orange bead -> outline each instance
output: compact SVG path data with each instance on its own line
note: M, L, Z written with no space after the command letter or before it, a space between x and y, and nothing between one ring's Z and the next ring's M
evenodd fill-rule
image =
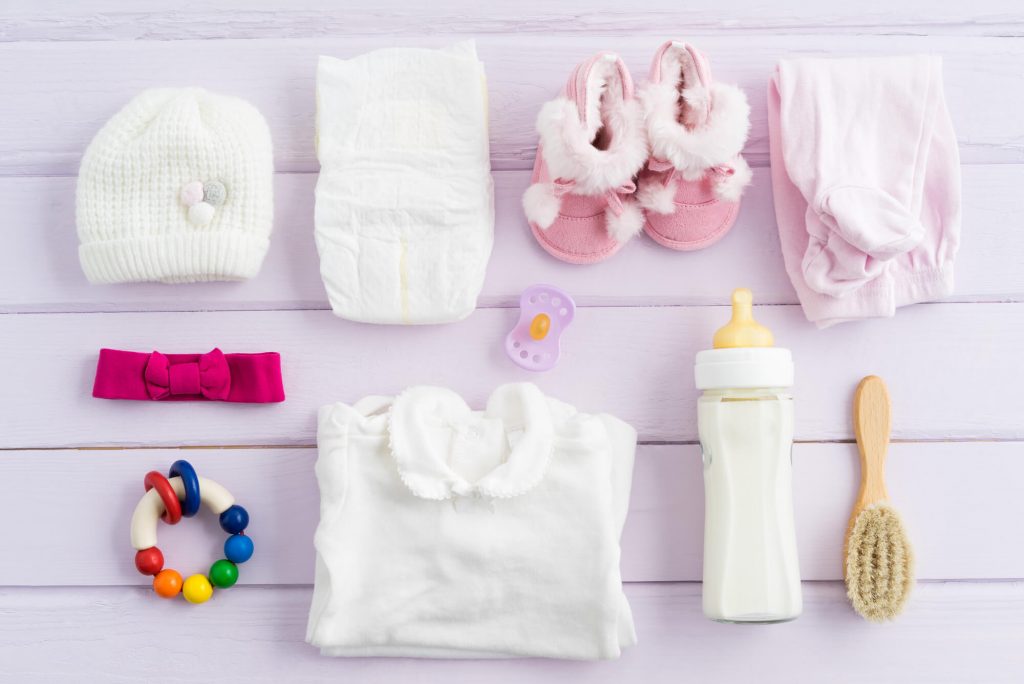
M182 576L176 571L172 569L164 569L156 575L153 581L153 587L155 592L162 597L167 598L174 598L180 593L183 583Z
M530 337L537 341L544 339L547 335L550 329L550 317L544 313L540 313L535 316L531 322L529 331Z

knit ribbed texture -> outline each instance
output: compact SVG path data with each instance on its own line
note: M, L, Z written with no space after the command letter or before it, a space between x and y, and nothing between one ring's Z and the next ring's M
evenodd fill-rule
M150 89L140 94L106 124L92 141L81 162L77 190L76 216L82 268L91 283L111 283L156 281L169 283L248 279L257 273L267 250L273 219L273 162L270 132L262 115L246 101L195 89ZM201 199L194 189L207 186ZM182 190L195 182L190 193Z

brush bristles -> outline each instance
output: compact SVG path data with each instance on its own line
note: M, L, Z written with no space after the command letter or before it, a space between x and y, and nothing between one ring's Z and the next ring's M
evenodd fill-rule
M898 513L885 502L866 507L857 517L849 539L846 564L846 581L848 596L855 610L866 619L877 622L893 619L902 612L914 582L913 567L913 552Z

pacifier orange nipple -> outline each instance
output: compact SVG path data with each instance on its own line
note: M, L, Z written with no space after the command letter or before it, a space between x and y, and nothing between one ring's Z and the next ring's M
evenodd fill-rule
M547 335L550 329L551 319L546 313L539 313L533 318L529 327L529 333L531 338L538 341L543 340Z
M772 347L774 343L773 333L768 328L760 324L754 319L752 311L753 296L751 290L744 288L738 288L733 291L731 299L732 305L732 316L730 321L716 332L713 339L713 348L762 347Z

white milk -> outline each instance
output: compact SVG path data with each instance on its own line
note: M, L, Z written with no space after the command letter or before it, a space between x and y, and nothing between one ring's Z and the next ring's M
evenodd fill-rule
M695 386L704 392L698 402L698 428L703 454L705 490L705 519L703 589L703 611L712 620L735 622L776 622L794 619L803 611L792 501L792 474L793 402L790 390L794 382L794 367L790 350L775 347L772 332L753 318L753 294L745 288L732 292L732 320L714 334L713 348L698 352L694 369Z
M706 616L715 620L735 622L773 622L794 619L802 613L802 602L792 502L791 451L793 432L793 403L785 388L755 390L707 390L698 402L698 426L704 458L705 513L703 609Z

